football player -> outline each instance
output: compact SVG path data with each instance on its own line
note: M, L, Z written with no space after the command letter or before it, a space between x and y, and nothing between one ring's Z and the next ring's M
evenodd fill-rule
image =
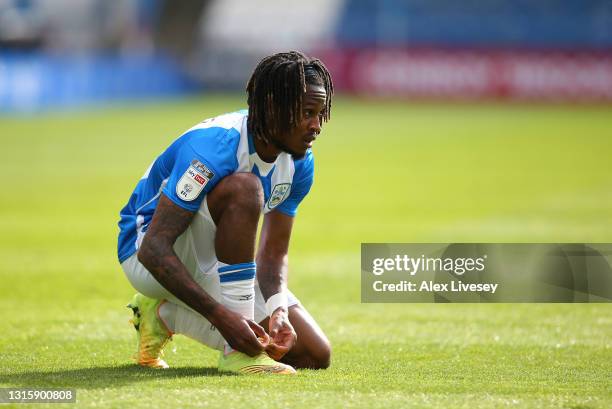
M297 51L266 56L257 66L247 84L248 110L229 113L205 120L191 128L167 147L146 170L120 214L118 251L119 261L129 281L138 292L128 305L134 312L133 323L138 333L139 343L136 359L139 365L159 368L168 367L162 358L163 348L174 334L183 334L220 351L219 370L244 373L295 373L294 368L327 368L330 363L331 348L328 339L312 317L287 287L288 251L293 222L300 204L313 184L314 162L311 148L330 115L333 86L329 72L321 62ZM263 212L263 223L257 252L255 248L258 222Z

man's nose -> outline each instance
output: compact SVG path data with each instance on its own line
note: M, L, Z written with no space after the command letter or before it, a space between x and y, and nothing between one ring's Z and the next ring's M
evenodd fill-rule
M320 119L319 117L315 117L311 119L309 125L309 131L313 133L319 134L321 131L321 126Z

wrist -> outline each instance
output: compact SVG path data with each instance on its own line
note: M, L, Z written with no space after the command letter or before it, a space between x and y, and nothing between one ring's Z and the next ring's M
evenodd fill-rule
M209 322L215 326L217 326L218 321L223 321L223 316L226 310L226 308L220 303L216 303L210 308L204 316Z
M288 301L287 294L281 291L281 292L275 294L268 298L265 305L266 313L268 317L272 316L275 311L280 308L284 309L285 312L288 312Z

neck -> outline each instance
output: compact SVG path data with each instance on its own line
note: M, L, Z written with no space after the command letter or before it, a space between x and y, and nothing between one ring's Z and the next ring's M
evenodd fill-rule
M281 152L280 150L270 143L266 144L263 140L259 138L254 136L253 138L253 142L257 155L264 161L270 163L275 162L276 159Z

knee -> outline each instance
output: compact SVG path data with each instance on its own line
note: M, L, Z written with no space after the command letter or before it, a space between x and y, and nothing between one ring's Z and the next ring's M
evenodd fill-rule
M312 369L326 369L330 366L331 362L331 346L328 341L318 347L316 351L312 351L310 359L311 361L311 365Z
M304 369L327 369L331 363L331 347L328 341L320 343L315 347L310 348L298 355L293 357L293 359L287 359L286 363L290 364L297 368Z
M253 174L249 173L240 172L228 176L222 179L209 194L208 201L209 207L236 210L259 216L264 203L264 193L259 178Z
M242 173L236 173L227 177L222 180L223 186L226 189L231 203L257 208L258 213L263 205L264 196L262 187L259 178L253 174L241 172Z

